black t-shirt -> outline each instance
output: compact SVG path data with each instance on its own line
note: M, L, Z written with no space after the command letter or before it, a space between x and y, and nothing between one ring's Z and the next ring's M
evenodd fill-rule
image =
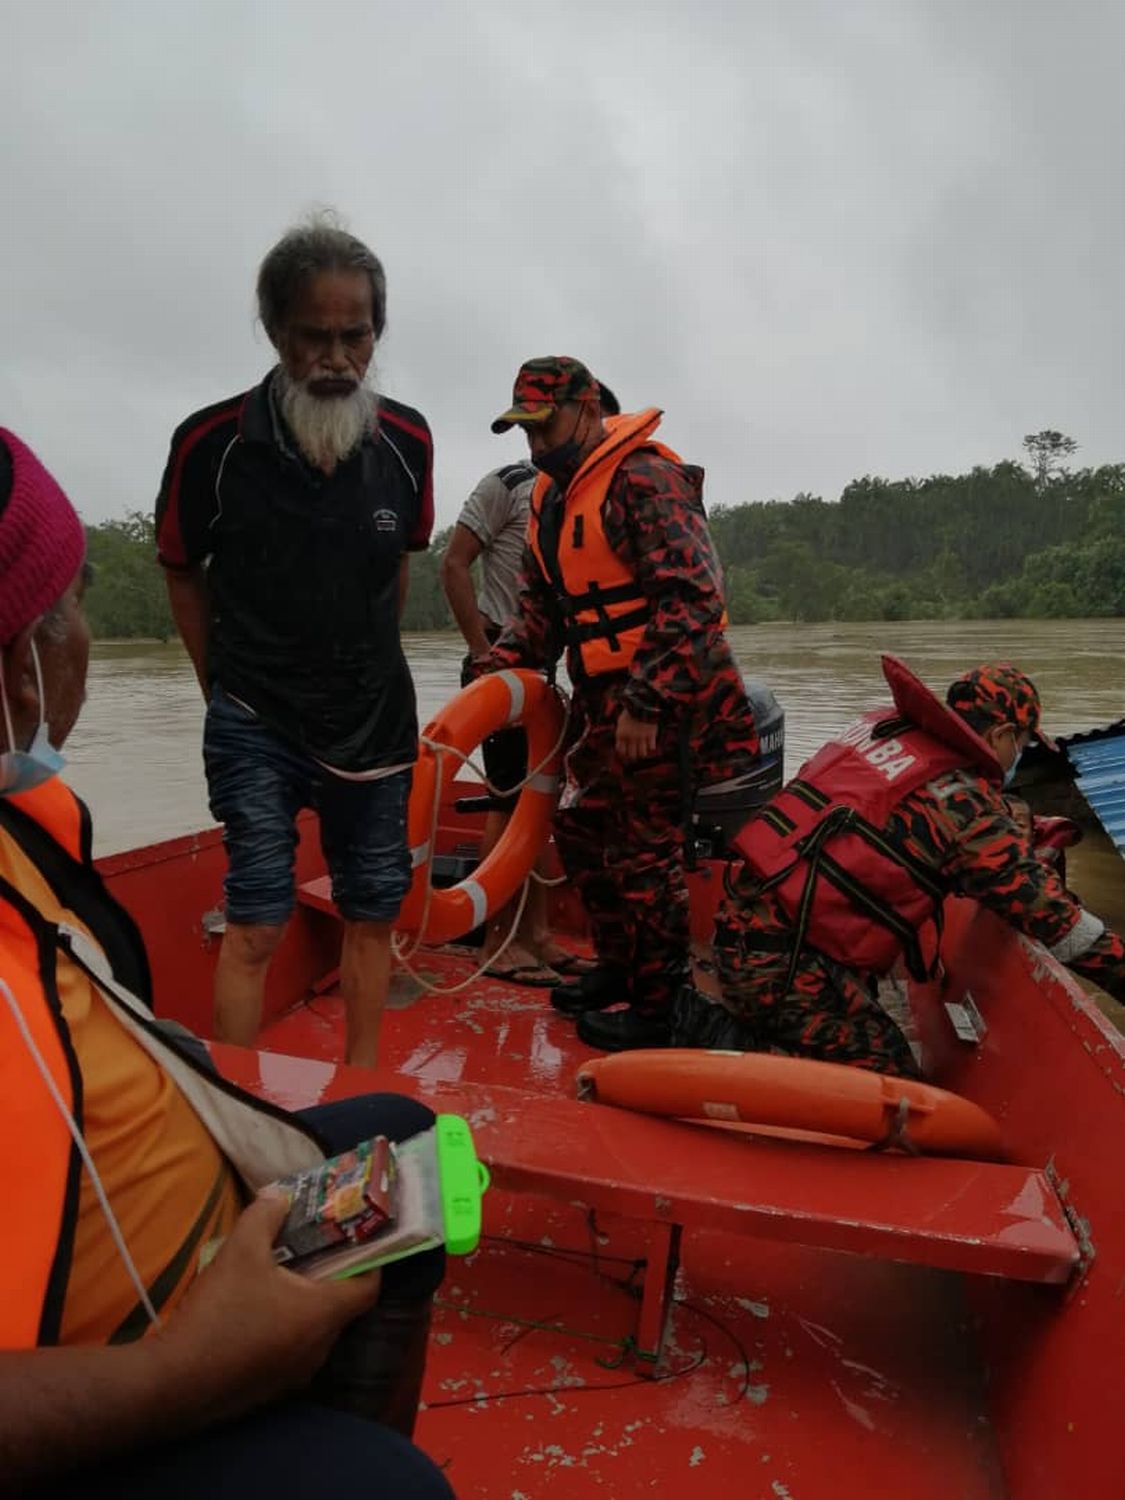
M254 391L195 414L175 432L157 506L159 560L171 570L205 566L209 601L208 672L212 682L247 705L280 735L329 765L352 773L407 762L416 756L417 730L413 685L401 647L398 619L399 569L404 553L427 547L433 520L431 439L426 421L414 410L381 397L377 431L329 476L305 463L288 437L269 397L270 377Z

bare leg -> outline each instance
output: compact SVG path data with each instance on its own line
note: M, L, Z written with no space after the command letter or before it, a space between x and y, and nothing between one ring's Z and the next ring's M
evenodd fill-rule
M542 887L532 881L516 933L512 935L512 926L521 897L520 891L489 922L481 952L481 964L489 965L494 955L506 944L500 962L503 972L515 969L539 970L545 967L534 940L535 922L532 914L537 900L542 915L541 924L545 926L546 905L542 895ZM493 811L487 816L481 842L481 860L495 847L507 826L511 813L506 811ZM553 980L553 975L544 975L544 981Z
M551 930L549 919L549 888L540 881L532 879L521 930L526 930L528 945L540 963L561 973L574 975L594 966L592 961L580 959L557 942ZM550 879L555 872L545 849L536 863L536 873Z
M248 924L227 924L216 969L214 997L214 1027L217 1040L247 1046L254 1044L260 1026L266 978L270 961L284 933L284 925Z
M526 935L529 945L544 963L550 964L553 958L563 960L566 956L565 951L554 940L550 929L548 912L549 902L548 887L538 880L532 878L530 885L520 932ZM541 875L547 875L549 866L544 849L536 863L535 872Z
M382 1015L389 986L391 963L391 926L390 922L354 921L345 923L340 965L340 989L345 1002L346 1028L346 1063L370 1067L376 1066Z
M494 916L488 926L481 952L481 963L487 963L503 942L509 928L512 914L508 905ZM496 847L509 820L509 813L491 810L486 816L480 847L481 862Z

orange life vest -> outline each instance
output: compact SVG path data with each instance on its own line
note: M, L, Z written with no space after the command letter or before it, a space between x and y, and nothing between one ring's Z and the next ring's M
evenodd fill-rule
M606 439L585 460L566 490L556 553L547 557L542 546L541 523L543 505L554 483L546 474L539 475L532 493L528 544L546 581L555 594L559 609L562 639L588 676L628 670L651 617L649 603L632 569L614 551L606 537L602 511L615 472L628 455L643 448L674 463L683 462L676 453L651 437L661 421L661 411L651 408L641 412L605 419Z
M212 1074L207 1065L168 1037L151 1017L151 980L142 938L132 918L109 893L92 862L89 817L83 804L57 776L32 791L0 798L0 840L10 839L33 863L67 913L72 913L86 933L49 920L24 891L0 875L0 977L10 989L15 1008L0 991L0 1179L3 1183L6 1231L0 1250L0 1348L24 1349L58 1342L73 1247L82 1163L67 1126L34 1057L37 1052L80 1131L83 1123L83 1083L58 996L57 968L60 956L78 964L104 992L129 995L133 1031L142 1031L179 1087L208 1095L207 1127L250 1190L288 1171L324 1156L315 1131ZM249 1108L268 1132L278 1168L268 1161L240 1162L214 1110L225 1109L236 1129Z
M0 1092L4 1121L0 1134L0 1167L10 1228L0 1254L4 1274L0 1280L0 1347L21 1349L56 1340L69 1267L69 1244L77 1208L80 1159L61 1114L52 1101L8 1000L0 997ZM68 1110L81 1122L81 1078L59 1014L54 979L55 948L37 911L21 892L0 879L0 976L10 988L25 1026ZM18 825L78 865L89 857L89 826L84 807L57 776L35 789L3 799Z

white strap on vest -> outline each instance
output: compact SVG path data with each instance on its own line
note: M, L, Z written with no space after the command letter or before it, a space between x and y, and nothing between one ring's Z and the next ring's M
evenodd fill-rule
M1069 964L1080 958L1099 940L1106 930L1104 922L1092 913L1082 909L1078 918L1070 930L1059 942L1049 949L1051 955L1063 964Z
M63 922L58 925L59 944L95 984L119 1022L174 1081L224 1155L251 1193L282 1176L305 1170L324 1160L323 1152L300 1128L259 1109L195 1067L165 1041L141 1001L115 979L103 950L84 932Z

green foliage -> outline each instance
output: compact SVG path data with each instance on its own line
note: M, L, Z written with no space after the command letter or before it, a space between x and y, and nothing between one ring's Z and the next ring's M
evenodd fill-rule
M908 618L993 618L1125 615L1125 464L1068 472L1061 465L1077 446L1063 434L1047 431L1024 440L1036 462L1046 464L1034 474L1012 460L965 474L893 481L867 475L848 484L837 505L801 493L790 503L775 501L714 508L710 525L725 569L734 623L755 618L743 599L761 600L761 618L899 621Z
M1024 566L1022 580L1027 590L1031 608L1035 614L1050 617L1107 615L1118 616L1125 614L1125 536L1101 536L1096 540L1050 548L1029 557Z
M1125 616L1125 464L1068 472L1061 466L1076 445L1062 434L1048 430L1024 439L1037 473L1012 460L962 475L891 481L867 475L849 484L836 504L802 492L793 499L715 507L710 526L723 565L729 616L734 625L771 620L898 620L909 619ZM124 519L88 528L89 555L98 567L88 611L96 635L166 638L173 632L149 517L134 511ZM410 632L455 628L440 582L440 563L452 528L437 534L429 551L412 556L403 628Z
M411 554L409 566L409 584L402 623L403 631L425 631L454 629L454 623L440 580L440 564L452 530L448 528L435 534L427 552Z
M94 568L94 580L86 595L85 608L95 638L146 638L166 641L175 633L162 572L156 560L155 528L151 517L139 511L130 511L124 520L112 520L87 528L87 555Z
M1057 430L1045 429L1037 433L1025 435L1022 445L1027 454L1039 487L1046 485L1054 474L1063 468L1065 461L1077 451L1078 445L1075 440Z

